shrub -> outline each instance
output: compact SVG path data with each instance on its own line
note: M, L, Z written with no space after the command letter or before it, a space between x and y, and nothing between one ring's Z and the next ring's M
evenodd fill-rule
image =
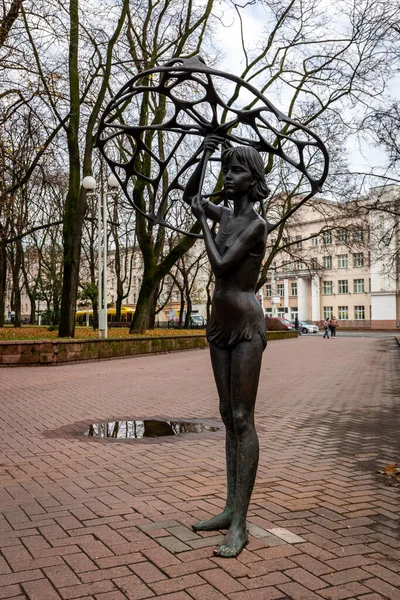
M265 322L266 330L269 331L281 331L286 330L286 328L279 320L279 319L266 316L265 318Z

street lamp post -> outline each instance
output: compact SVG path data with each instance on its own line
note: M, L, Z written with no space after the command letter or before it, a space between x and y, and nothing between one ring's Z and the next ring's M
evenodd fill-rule
M102 193L96 192L96 180L91 176L86 176L82 182L82 186L93 195L97 196L98 236L98 319L99 339L104 331L104 338L108 338L107 305L107 248L108 244L107 235L107 196L109 192L118 188L119 184L117 179L112 173L108 179L108 189ZM103 251L100 243L103 236ZM103 278L103 287L102 284L102 276Z
M280 301L277 299L276 286L276 267L272 267L271 274L271 290L272 312L272 317L275 318L277 317L277 308L276 304Z

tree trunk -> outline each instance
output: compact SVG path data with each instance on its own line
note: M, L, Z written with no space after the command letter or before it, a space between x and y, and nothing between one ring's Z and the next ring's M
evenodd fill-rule
M178 324L179 328L182 328L183 320L183 315L185 307L184 294L184 292L182 288L180 291L180 303L179 320Z
M0 327L4 327L5 305L6 276L7 270L6 248L4 243L0 241Z
M93 329L98 329L99 321L98 306L98 302L97 298L94 300L92 300L92 306L93 314L92 325Z
M148 329L154 329L156 303L158 288L160 282L154 275L144 273L142 283L136 308L130 329L130 333L143 333Z
M17 241L15 255L13 264L12 265L12 285L13 305L12 307L15 312L14 327L18 328L21 327L21 298L20 281L20 277L22 258L22 249L21 245Z
M76 305L79 277L79 268L81 245L81 237L83 217L83 202L78 200L64 223L63 239L64 243L64 259L63 282L61 297L59 332L59 337L74 337ZM79 191L79 169L77 175L77 194L79 198L82 194ZM68 198L66 204L68 203Z
M22 4L23 0L13 0L10 7L8 12L0 21L0 49L5 43L8 35L15 21L18 17Z
M30 314L29 323L30 325L34 325L35 323L36 309L36 294L28 291L26 287L27 294L30 300Z
M70 28L69 61L70 104L71 114L67 132L69 163L69 186L65 205L63 225L64 262L59 331L59 337L74 337L76 304L79 276L79 268L83 219L84 213L85 193L80 184L80 158L79 143L80 101L78 61L79 27L79 0L70 0Z
M116 313L115 320L118 321L116 322L121 321L121 312L123 297L118 294L117 293L116 306Z
M192 311L192 303L191 298L189 293L187 293L186 296L186 312L184 326L185 329L189 328Z

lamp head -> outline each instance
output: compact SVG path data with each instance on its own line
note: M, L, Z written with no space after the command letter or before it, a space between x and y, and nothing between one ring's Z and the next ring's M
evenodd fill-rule
M83 179L82 184L83 188L87 190L87 191L91 191L95 190L96 186L96 180L91 176L87 176Z

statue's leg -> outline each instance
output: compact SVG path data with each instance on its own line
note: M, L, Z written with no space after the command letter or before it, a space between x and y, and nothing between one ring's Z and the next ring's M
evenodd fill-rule
M259 444L254 422L254 411L260 372L263 348L263 344L260 336L255 335L251 341L238 344L232 351L231 372L231 397L234 425L237 442L237 471L235 505L229 530L220 546L216 549L215 554L224 557L233 557L238 555L247 543L246 516L256 476L259 456Z
M192 526L195 531L202 530L212 530L227 529L230 527L234 504L235 503L237 442L234 426L230 394L231 394L231 350L223 348L210 344L210 352L214 375L215 380L219 396L221 417L225 426L226 432L226 439L225 443L226 449L227 479L227 496L226 505L223 512L214 517L209 520L202 520Z

